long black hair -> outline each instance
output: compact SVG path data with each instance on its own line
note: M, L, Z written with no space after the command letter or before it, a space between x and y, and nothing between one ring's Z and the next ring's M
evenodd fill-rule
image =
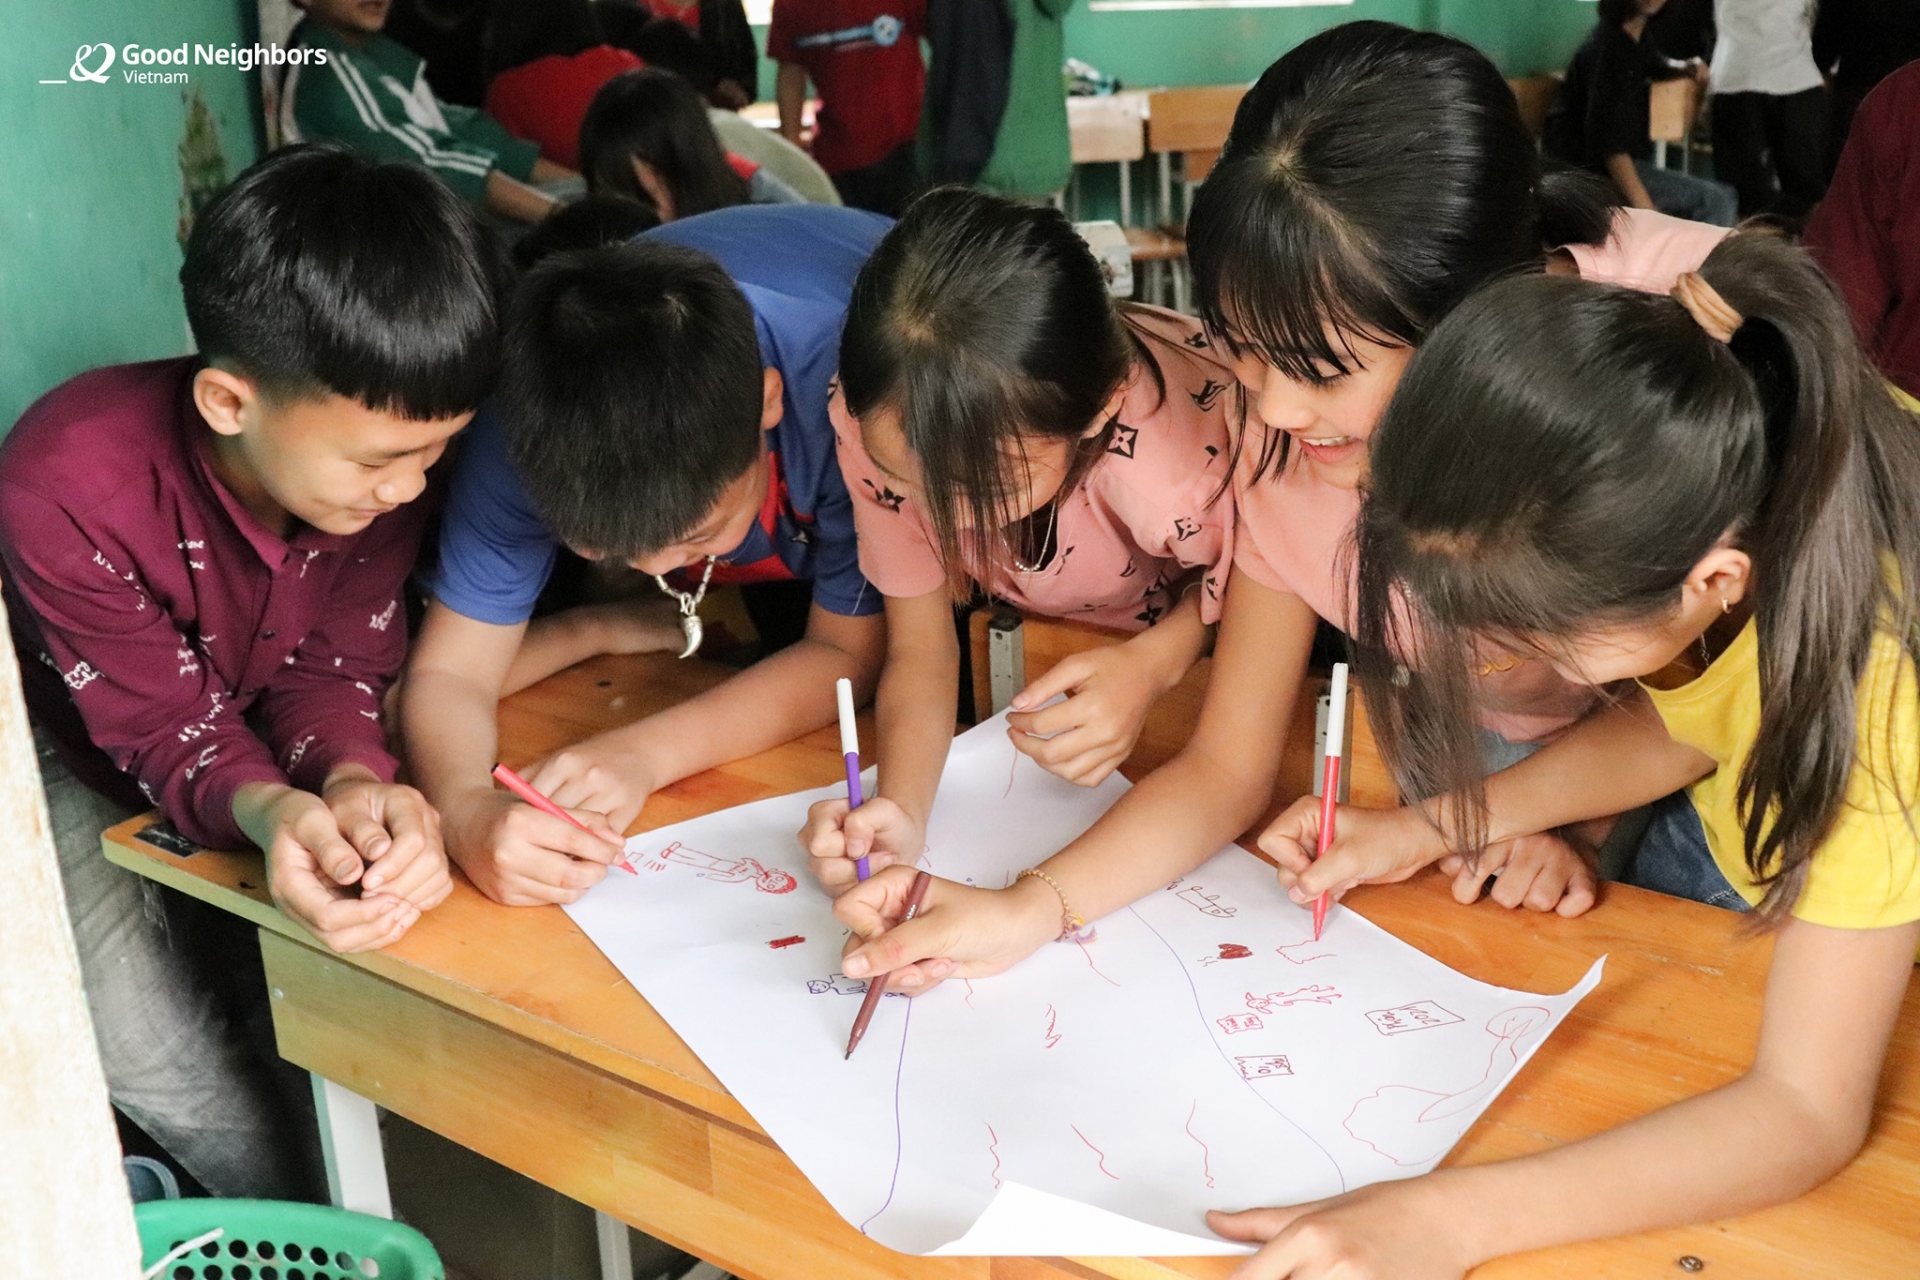
M1021 458L1025 440L1036 437L1071 442L1076 454L1056 501L1064 500L1106 446L1115 424L1098 422L1102 410L1139 363L1165 392L1157 362L1111 300L1099 263L1062 213L959 187L943 187L918 198L865 263L853 289L841 344L841 383L847 409L856 418L883 408L897 413L907 445L920 463L926 510L956 592L963 590L967 575L1006 566L1015 550L1007 528L1020 487L1007 477L1008 461Z
M1188 249L1202 318L1236 354L1249 350L1290 377L1311 383L1353 370L1352 339L1412 347L1470 292L1495 277L1540 266L1549 247L1605 243L1614 209L1605 184L1579 172L1546 173L1510 88L1487 57L1461 40L1378 21L1356 21L1319 33L1273 63L1241 102L1220 160L1196 196L1188 228ZM1273 433L1258 463L1261 472L1285 462L1285 433Z
M749 202L749 184L730 165L696 90L680 76L655 68L642 68L613 77L599 90L582 121L578 149L590 192L609 192L650 204L654 202L633 171L635 158L651 167L672 195L675 219Z
M1860 697L1913 697L1912 684L1860 689L1876 634L1891 633L1911 657L1920 655L1913 594L1920 581L1920 422L1899 408L1859 347L1846 309L1829 280L1801 251L1770 235L1728 237L1708 258L1701 274L1745 320L1729 344L1714 340L1671 298L1543 275L1499 282L1459 306L1414 357L1371 444L1371 488L1359 525L1358 664L1376 733L1406 793L1464 795L1454 822L1457 847L1478 848L1484 828L1484 796L1474 754L1470 650L1476 635L1551 655L1560 639L1670 616L1692 567L1726 536L1752 556L1754 616L1760 652L1760 726L1738 783L1748 868L1768 889L1761 909L1775 920L1797 900L1810 861L1840 813L1856 757L1890 762L1896 755L1855 741ZM1911 805L1917 780L1899 778Z

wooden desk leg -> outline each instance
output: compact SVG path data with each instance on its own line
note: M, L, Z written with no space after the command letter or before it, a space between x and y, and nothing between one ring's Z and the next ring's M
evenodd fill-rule
M599 1252L601 1280L634 1280L629 1233L626 1224L604 1212L595 1210L596 1234Z
M392 1219L393 1212L376 1109L371 1101L317 1074L311 1074L331 1200L336 1207Z

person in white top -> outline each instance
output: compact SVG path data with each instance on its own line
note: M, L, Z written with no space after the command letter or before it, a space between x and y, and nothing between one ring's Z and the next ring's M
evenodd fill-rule
M1717 37L1711 62L1713 155L1716 177L1736 188L1742 217L1764 212L1802 218L1818 201L1825 190L1827 92L1812 50L1813 0L1714 0Z

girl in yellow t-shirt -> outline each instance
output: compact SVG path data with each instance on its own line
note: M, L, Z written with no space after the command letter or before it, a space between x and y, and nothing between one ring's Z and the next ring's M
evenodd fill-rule
M1300 901L1368 879L1398 879L1448 853L1640 804L1692 784L1638 855L1644 882L1756 913L1776 934L1759 1046L1748 1072L1733 1083L1583 1141L1531 1156L1381 1185L1315 1205L1215 1216L1217 1231L1265 1244L1240 1277L1454 1279L1487 1258L1547 1245L1722 1217L1793 1198L1845 1166L1867 1136L1878 1073L1920 940L1920 695L1914 675L1920 637L1910 585L1920 582L1920 422L1893 401L1862 353L1834 288L1801 252L1769 236L1728 238L1666 298L1541 275L1486 288L1446 318L1416 355L1371 446L1371 489L1358 531L1360 663L1373 725L1406 793L1441 796L1417 810L1343 811L1329 856L1310 864L1318 819L1308 805L1282 816L1282 878ZM1569 679L1617 689L1614 703L1520 765L1481 781L1466 657L1476 643L1546 660Z

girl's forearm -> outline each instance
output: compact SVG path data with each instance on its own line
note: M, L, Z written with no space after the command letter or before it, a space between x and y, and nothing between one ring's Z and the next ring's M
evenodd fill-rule
M1201 619L1200 592L1197 588L1184 592L1177 604L1155 625L1129 639L1125 644L1140 653L1142 660L1150 664L1156 672L1163 691L1175 685L1207 650L1213 639L1214 628Z
M879 766L876 792L894 802L926 828L954 730L959 667L958 641L948 626L946 648L934 643L890 649L880 677L875 707L877 738L875 759Z

